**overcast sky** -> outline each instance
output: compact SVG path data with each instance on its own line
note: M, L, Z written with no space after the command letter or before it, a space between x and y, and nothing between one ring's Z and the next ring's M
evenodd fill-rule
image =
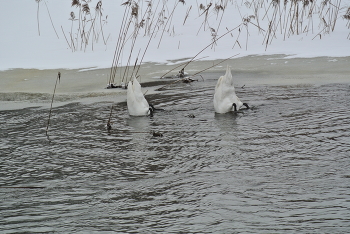
M13 1L1 0L2 12L0 16L0 27L1 31L0 44L0 70L15 68L36 68L40 69L53 68L72 68L107 67L111 66L123 14L125 7L120 5L125 1L111 0L103 0L103 19L107 19L107 23L103 29L106 42L104 45L101 34L98 42L92 51L91 44L84 50L72 52L67 43L63 31L68 38L71 28L70 12L74 11L77 18L79 9L71 6L71 1L53 0L41 0L39 7L39 23L40 35L39 37L37 16L38 4L33 0L19 0ZM250 33L246 49L246 32L242 31L239 40L239 45L234 43L239 33L238 29L219 40L215 48L208 48L198 56L210 60L227 58L236 54L243 56L253 54L284 54L301 57L334 56L350 56L350 42L347 38L350 31L346 26L346 20L339 16L335 30L332 34L314 37L321 30L314 24L314 34L293 36L283 41L283 35L279 35L266 50L263 44L264 35L255 30L253 25L249 25ZM160 33L152 40L143 62L169 62L169 60L193 57L211 42L211 33L207 26L205 31L200 27L204 16L199 17L196 1L187 1L185 5L179 4L174 12L174 16L171 22L173 26L172 35L164 34L159 47ZM244 17L250 15L243 5L239 14L236 6L229 3L219 27L214 13L209 14L211 22L217 22L210 25L215 29L219 28L218 34L219 36L240 24L241 20L240 14ZM133 54L142 53L148 41L149 37L139 37ZM126 45L123 58L124 64L130 52L130 46ZM93 8L97 1L90 3L92 14L96 14ZM172 11L174 3L168 4L168 12ZM189 14L184 25L184 20L189 9ZM49 10L54 27L52 26L48 11ZM346 5L349 0L342 2ZM205 2L197 0L198 3ZM73 21L76 26L77 21Z

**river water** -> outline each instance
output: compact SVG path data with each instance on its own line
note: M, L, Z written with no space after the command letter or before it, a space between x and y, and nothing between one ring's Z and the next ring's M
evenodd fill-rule
M350 107L350 82L334 82L330 80L321 83L295 82L288 84L275 84L260 82L239 82L236 88L237 95L252 108L248 110L242 110L237 113L215 114L212 102L215 85L218 77L224 74L224 67L221 72L206 72L195 82L188 84L180 82L166 86L160 91L147 96L148 101L164 111L157 111L153 117L129 117L126 102L99 101L86 103L73 101L53 108L51 120L50 141L45 136L49 107L31 107L0 111L1 162L0 167L0 233L102 233L318 233L347 233L350 229ZM107 131L105 126L112 107L112 131ZM236 73L237 79L255 76L249 73ZM151 131L163 133L162 137L152 136ZM273 74L263 73L267 78Z

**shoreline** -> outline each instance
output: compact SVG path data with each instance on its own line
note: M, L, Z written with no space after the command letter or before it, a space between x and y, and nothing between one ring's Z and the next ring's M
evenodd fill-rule
M82 68L80 69L49 69L45 70L31 69L16 69L0 71L0 96L1 110L8 109L19 109L14 106L24 106L21 104L32 104L36 106L45 106L51 103L52 95L58 72L62 75L56 89L55 100L55 106L76 101L100 102L98 101L122 102L126 97L126 90L120 88L106 89L111 68L100 69ZM185 70L190 75L205 70L194 79L202 80L205 75L209 79L216 79L225 74L226 65L230 65L235 83L249 86L266 85L288 85L309 84L320 85L328 83L350 83L350 65L349 67L350 57L327 57L305 58L286 58L286 55L258 55L235 58L225 61L220 64L212 66L224 60L196 61L190 63ZM141 85L147 94L158 93L157 89L169 83L175 82L178 78L159 78L186 60L175 60L170 64L148 63L142 64L139 72ZM120 85L120 78L126 67L121 67L118 72L114 84ZM175 76L181 67L178 67L166 76Z

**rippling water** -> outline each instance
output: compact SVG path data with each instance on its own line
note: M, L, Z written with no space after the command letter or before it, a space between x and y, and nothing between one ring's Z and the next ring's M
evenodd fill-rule
M0 112L1 161L0 208L1 212L0 233L31 232L61 232L65 233L92 232L183 233L347 233L350 229L350 141L349 137L350 121L350 84L296 85L283 86L263 85L236 87L240 99L250 104L251 109L223 115L214 114L212 100L216 79L220 74L206 74L204 81L167 86L163 92L148 96L148 101L165 110L155 113L154 117L129 117L125 103L113 104L113 130L107 133L105 126L109 113L111 103L102 102L90 104L74 103L54 108L52 114L50 134L51 143L46 139L45 130L48 113L48 108L30 108ZM163 137L152 137L151 131L163 132Z

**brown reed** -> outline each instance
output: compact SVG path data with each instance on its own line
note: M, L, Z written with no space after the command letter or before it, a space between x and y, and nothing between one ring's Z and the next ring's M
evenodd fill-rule
M50 141L48 133L50 124L50 122L52 111L53 102L56 90L57 84L59 81L60 83L61 74L59 71L58 73L55 84L53 93L52 97L51 104L49 112L49 115L47 123L46 132L46 136L49 141Z

